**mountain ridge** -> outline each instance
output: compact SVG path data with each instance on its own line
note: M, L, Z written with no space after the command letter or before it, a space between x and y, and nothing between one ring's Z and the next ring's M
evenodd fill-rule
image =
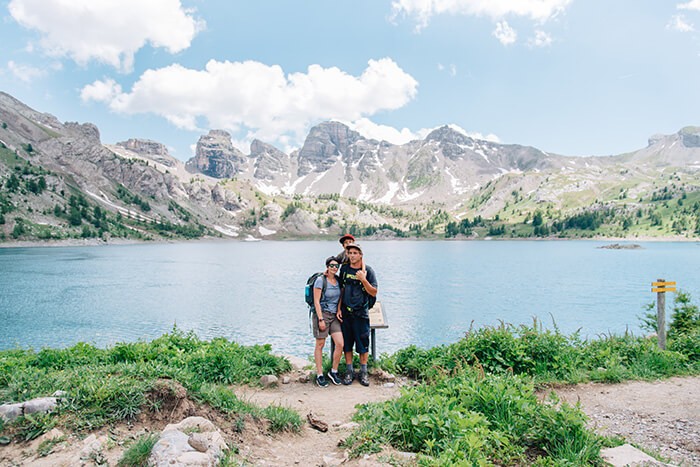
M628 235L630 212L641 213L636 223L649 231L652 214L658 212L664 233L700 234L695 212L685 213L682 221L662 215L677 216L676 210L667 214L653 203L695 194L700 186L700 127L687 126L670 135L651 135L647 147L617 156L595 157L561 156L528 146L498 143L474 138L446 125L433 129L425 138L398 145L369 138L339 122L324 122L312 127L302 147L288 154L266 142L253 139L247 155L234 146L228 131L213 129L198 139L194 158L184 162L171 156L163 143L135 138L113 144L102 144L98 127L90 123L60 122L54 116L35 111L9 95L0 92L0 202L4 223L0 223L0 234L5 241L33 236L92 235L141 235L155 239L172 235L286 238L300 236L334 235L348 230L393 236L450 235L459 223L458 235L534 235L533 217L544 213L544 225L538 232L547 236L566 219L581 213L611 212L609 234ZM116 217L103 223L87 211L97 206ZM464 219L481 219L486 224L466 227ZM73 197L82 197L77 208Z

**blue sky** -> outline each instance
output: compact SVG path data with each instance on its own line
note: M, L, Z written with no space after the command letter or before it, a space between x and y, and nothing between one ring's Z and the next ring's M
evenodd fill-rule
M642 148L653 133L674 133L684 126L700 124L700 0L400 0L308 1L105 0L0 0L0 88L37 110L53 114L63 121L93 122L100 128L103 143L113 143L133 137L152 139L165 144L176 158L188 160L199 137L213 128L229 130L236 145L246 154L254 137L288 151L301 145L310 127L328 119L343 121L367 136L399 143L425 135L432 128L451 123L478 137L532 146L563 155L601 155L618 154Z

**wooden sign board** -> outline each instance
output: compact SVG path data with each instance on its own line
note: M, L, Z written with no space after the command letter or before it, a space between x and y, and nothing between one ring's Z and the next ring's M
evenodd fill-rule
M658 282L652 282L652 286L655 287L659 287L676 286L676 282L674 281L664 281L660 282L656 281Z
M676 292L676 288L674 287L668 287L664 288L652 288L652 292L656 293L671 292Z
M374 306L374 307L369 310L370 327L374 329L379 328L388 328L388 324L386 318L381 302L377 301Z

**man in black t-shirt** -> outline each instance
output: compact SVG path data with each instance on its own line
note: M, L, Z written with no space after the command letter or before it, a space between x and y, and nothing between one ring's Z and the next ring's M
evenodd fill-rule
M344 350L347 370L342 383L349 386L354 379L353 356L353 345L356 349L360 359L360 368L359 381L364 386L369 386L367 367L369 352L370 325L369 318L369 305L370 297L376 297L377 291L377 280L372 268L364 264L362 250L359 244L351 243L345 247L350 264L342 264L340 271L341 302L338 314L344 339Z

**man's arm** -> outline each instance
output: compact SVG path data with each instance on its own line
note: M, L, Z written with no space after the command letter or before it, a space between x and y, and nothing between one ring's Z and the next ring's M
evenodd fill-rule
M362 284L366 292L371 296L376 297L378 291L377 286L372 284L373 281L376 285L376 278L374 277L374 273L372 269L368 267L367 271L361 270L356 272L356 277Z

